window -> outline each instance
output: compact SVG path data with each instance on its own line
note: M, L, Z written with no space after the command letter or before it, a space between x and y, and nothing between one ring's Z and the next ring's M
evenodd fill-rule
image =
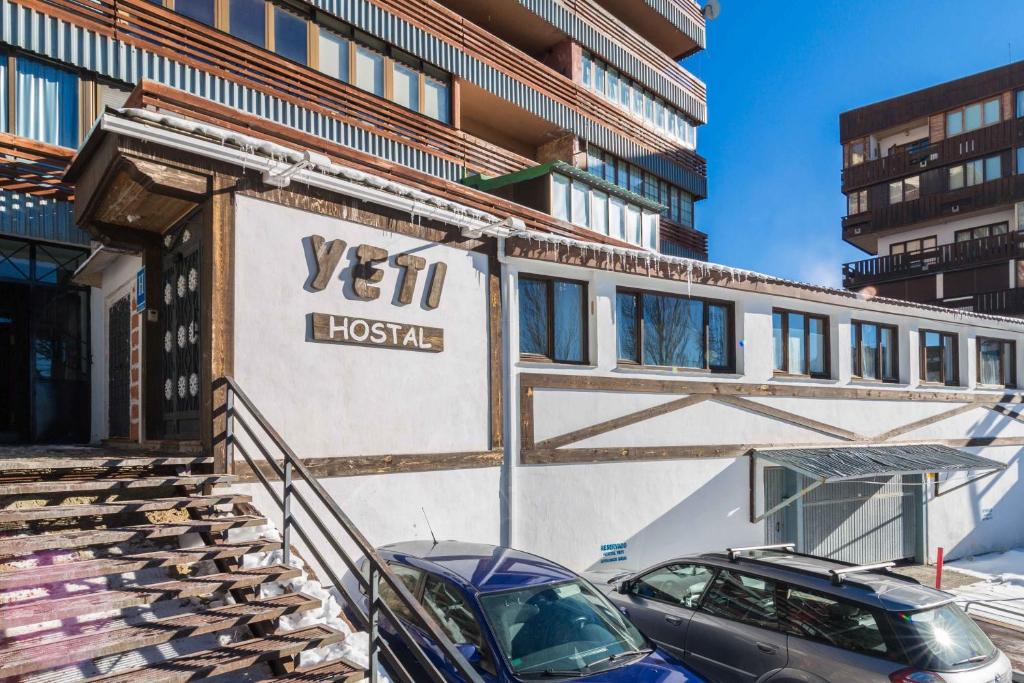
M671 564L654 570L633 581L630 587L631 594L638 597L690 608L696 608L702 594L713 574L709 568L696 564Z
M696 126L689 121L683 113L671 105L656 97L640 85L629 80L626 76L584 51L581 58L582 85L598 94L614 104L623 108L637 116L650 126L681 142L683 146L692 149L696 149Z
M624 290L617 292L617 348L620 361L645 365L702 369L714 372L731 372L733 368L732 325L732 304L675 295Z
M215 26L215 0L175 0L174 5L174 10L179 13L190 18L211 26Z
M381 600L399 617L413 623L418 623L418 619L400 600L397 594L383 578L379 584L379 592ZM390 568L396 576L414 596L418 596L420 584L424 575L422 571L400 564L391 564ZM365 569L369 570L368 562Z
M1006 234L1009 226L1007 222L1000 223L975 227L956 231L954 237L956 243L966 242L977 239Z
M739 574L728 570L721 570L709 589L700 607L702 611L727 619L751 625L773 629L777 627L777 619L775 601L775 582L766 579Z
M1019 118L1024 116L1024 90L1018 90L1015 95L1016 103L1016 116Z
M1017 147L1016 150L1016 173L1020 174L1024 173L1024 147Z
M552 174L552 182L551 215L561 220L570 221L571 213L571 209L570 190L571 182L569 178L560 174Z
M807 375L821 378L829 376L828 364L828 320L826 316L811 315L790 311L774 310L773 314L774 368L775 372L798 375Z
M16 57L15 134L49 144L73 148L78 147L79 135L79 103L78 99L79 79L76 73L19 55Z
M413 110L419 110L419 74L415 69L396 59L392 63L392 75L393 101L400 105Z
M868 211L868 194L866 189L848 194L848 215L854 215Z
M891 636L887 638L880 627L878 615L875 611L862 605L841 601L800 588L786 587L778 593L780 600L778 611L782 628L789 634L820 642L849 651L886 658L899 655L901 650L893 645Z
M422 112L428 116L444 123L450 123L451 119L450 108L450 90L448 81L442 75L440 71L432 69L427 66L424 78L424 104Z
M302 64L306 64L308 58L307 49L308 33L306 20L302 17L283 8L275 5L273 9L274 34L274 51L281 56Z
M349 41L344 37L321 26L319 32L319 42L318 69L327 75L345 82L349 81Z
M587 144L587 171L622 188L644 196L665 206L666 210L662 214L663 218L687 227L693 227L693 196L681 188L640 169L593 145Z
M952 190L975 185L1002 177L1001 168L1001 157L997 155L988 158L973 160L960 165L949 167L949 189Z
M934 236L927 237L890 244L890 255L895 255L904 254L913 255L937 249L937 238Z
M626 202L592 186L586 181L569 178L559 173L551 173L551 215L603 234L608 234L636 245L655 250L657 244L657 213ZM592 159L589 167L594 168L596 162Z
M228 31L236 37L261 47L265 47L266 39L266 16L264 0L229 0L228 7L229 16L228 23Z
M851 327L852 375L861 379L878 380L892 382L898 381L897 328L892 326L854 321Z
M920 344L920 377L923 382L938 383L950 386L958 386L958 346L957 335L948 333L926 330L921 330L919 334Z
M1001 112L1000 99L997 97L981 102L974 103L946 113L946 136L953 136L997 123L1001 120Z
M384 69L385 59L383 54L364 45L360 45L356 48L355 71L355 84L360 88L379 96L384 96Z
M894 204L907 201L918 199L919 195L920 180L920 176L913 176L890 183L890 204Z
M1011 387L1016 387L1016 346L1014 341L978 337L977 341L978 347L978 384Z
M489 652L478 621L473 610L456 587L449 582L428 573L425 581L422 602L423 606L435 619L447 637L456 645L469 644L476 646L481 656L480 668L493 673L494 666L490 659Z
M556 362L571 363L582 363L586 362L587 289L585 283L559 279L540 278L520 275L519 280L519 292L520 354L525 357L536 357Z
M867 158L867 152L868 144L866 140L862 139L850 142L846 146L846 150L845 159L847 167L857 165L863 163Z

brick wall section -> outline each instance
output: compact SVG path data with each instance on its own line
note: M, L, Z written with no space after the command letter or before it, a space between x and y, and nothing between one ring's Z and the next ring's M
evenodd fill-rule
M142 346L141 337L141 315L136 312L136 291L133 285L131 292L131 304L132 308L130 328L130 428L129 436L131 441L141 441L141 365Z

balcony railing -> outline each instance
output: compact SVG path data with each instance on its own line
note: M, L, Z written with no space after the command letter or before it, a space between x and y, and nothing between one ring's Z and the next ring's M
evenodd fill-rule
M894 254L843 264L843 287L851 288L931 274L1024 257L1024 233L1014 232L961 242L940 245L936 248L911 254Z
M1024 288L1015 288L989 292L979 293L972 296L952 301L939 301L934 303L938 305L961 310L969 310L979 313L994 315L1003 315L1018 316L1024 314Z

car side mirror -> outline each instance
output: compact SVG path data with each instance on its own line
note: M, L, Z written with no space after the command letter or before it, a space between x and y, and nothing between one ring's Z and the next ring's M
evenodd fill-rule
M616 589L617 592L621 594L630 594L632 587L632 581L626 580L619 583Z
M456 644L456 649L469 664L473 666L478 666L482 660L482 656L480 650L475 644L469 643Z

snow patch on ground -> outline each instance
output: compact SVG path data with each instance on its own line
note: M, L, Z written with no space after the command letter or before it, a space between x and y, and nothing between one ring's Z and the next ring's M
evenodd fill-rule
M988 582L1013 585L1024 587L1024 548L1018 548L1000 553L991 553L970 558L960 559L947 563L947 567L968 575L977 577Z
M1018 548L1000 553L993 553L947 562L948 569L979 578L978 582L949 591L957 596L957 603L973 616L989 619L1015 627L1024 628L1024 548Z

